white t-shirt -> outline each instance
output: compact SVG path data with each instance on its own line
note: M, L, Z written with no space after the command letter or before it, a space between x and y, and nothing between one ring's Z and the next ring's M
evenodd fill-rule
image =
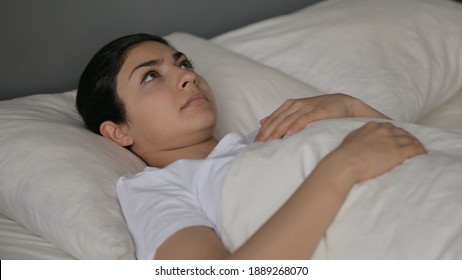
M221 205L221 197L225 178L228 173L231 163L235 157L253 138L254 134L246 137L238 133L230 133L224 137L205 160L178 160L162 169L150 167L135 175L123 176L117 182L117 191L122 209L136 248L136 255L138 259L153 259L157 249L166 239L179 230L191 226L206 226L214 229L220 235Z

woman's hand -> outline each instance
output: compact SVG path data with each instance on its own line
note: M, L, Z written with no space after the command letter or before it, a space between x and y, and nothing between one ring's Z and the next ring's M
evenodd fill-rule
M397 127L390 123L381 123L369 122L346 136L341 145L328 156L333 157L331 163L341 164L343 168L339 167L336 171L343 170L347 170L348 177L353 184L367 180L383 174L407 159L415 156L427 153L426 149L418 139L404 129Z
M348 95L339 93L329 94L313 97L298 99L291 99L286 101L274 112L260 121L261 127L255 139L256 142L262 142L280 138L284 136L289 136L296 133L305 127L310 123L319 120L331 118L363 117L382 118L390 119L358 99Z

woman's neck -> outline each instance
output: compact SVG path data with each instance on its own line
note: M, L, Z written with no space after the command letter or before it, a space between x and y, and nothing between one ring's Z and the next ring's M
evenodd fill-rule
M159 168L162 168L178 160L183 159L205 159L213 150L219 142L215 137L211 137L204 141L194 145L182 148L171 150L161 151L149 154L142 158L146 163L147 165Z

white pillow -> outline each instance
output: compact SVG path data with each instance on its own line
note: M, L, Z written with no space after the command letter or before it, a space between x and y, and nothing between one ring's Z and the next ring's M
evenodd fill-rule
M65 252L82 259L131 259L135 257L133 244L120 208L115 189L115 181L123 174L140 172L146 166L143 162L127 150L87 130L75 108L75 91L65 93L36 95L0 102L0 163L0 213L19 222L34 233L38 234ZM167 39L192 58L197 68L208 80L215 92L220 115L217 133L219 137L230 131L250 132L257 127L259 118L266 116L286 99L318 94L318 91L284 74L229 51L205 40L186 34L171 34Z
M165 37L175 48L184 53L191 59L196 70L200 74L207 80L214 93L218 109L218 122L215 135L219 138L232 131L246 134L255 130L259 125L258 121L275 110L286 100L292 98L299 98L318 95L322 92L283 73L228 50L206 40L189 34L181 33L174 33Z
M326 92L343 92L358 97L370 105L397 120L416 121L456 94L462 87L462 4L444 0L328 0L291 14L271 19L216 37L212 41L284 72Z
M121 212L115 190L115 181L123 174L130 172L137 172L145 167L142 161L126 150L84 128L83 123L75 108L75 91L65 93L38 95L0 102L0 143L0 213L19 222L34 233L38 234L59 248L77 258L90 259L134 259L134 247L124 219Z

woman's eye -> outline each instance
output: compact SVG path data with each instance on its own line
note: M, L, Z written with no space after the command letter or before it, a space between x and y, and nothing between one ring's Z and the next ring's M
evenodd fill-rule
M153 71L150 71L146 73L143 78L141 83L143 84L155 79L155 78L159 77L159 74L157 72Z
M194 68L192 62L188 60L185 60L181 62L180 67L183 69L192 69Z

